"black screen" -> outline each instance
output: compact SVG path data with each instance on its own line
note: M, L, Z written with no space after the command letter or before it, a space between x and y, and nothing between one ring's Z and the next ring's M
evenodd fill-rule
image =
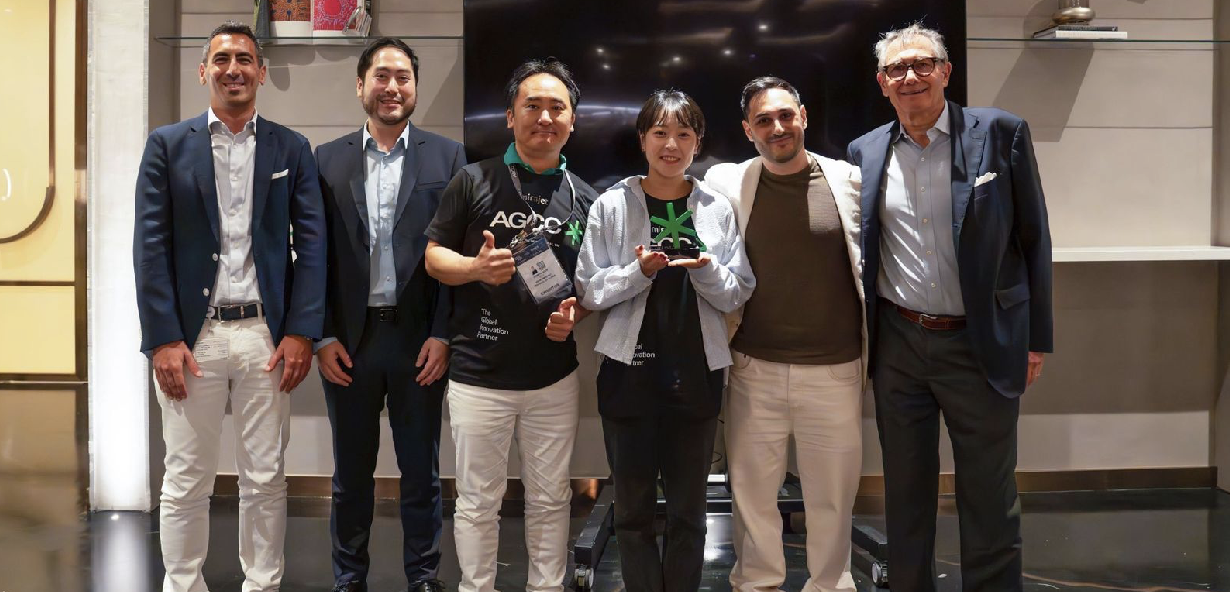
M920 21L944 34L954 71L946 96L962 104L965 100L965 2L948 0L465 0L465 142L471 161L501 154L513 137L506 127L504 87L514 68L526 59L556 56L571 68L582 93L574 132L564 149L570 169L601 191L630 174L644 174L648 168L639 150L634 124L641 105L654 89L675 87L691 95L705 112L708 130L691 172L699 176L713 163L744 160L757 154L741 129L740 92L745 83L758 76L776 75L797 86L808 112L807 149L828 156L843 159L847 142L896 117L876 83L873 47L882 32Z

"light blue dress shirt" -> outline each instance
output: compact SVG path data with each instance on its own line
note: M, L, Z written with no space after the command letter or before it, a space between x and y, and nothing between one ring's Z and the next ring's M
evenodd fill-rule
M368 306L395 306L397 302L396 288L397 282L392 245L392 238L397 206L397 198L402 177L408 139L409 125L407 125L391 150L387 153L381 150L364 125L362 136L364 149L365 175L364 180L369 238L370 265Z
M948 105L944 109L936 123L927 133L930 142L924 149L902 129L894 140L878 205L881 224L881 264L876 286L880 296L909 309L930 314L960 316L965 314L960 288L953 228L951 181L952 169L952 148Z

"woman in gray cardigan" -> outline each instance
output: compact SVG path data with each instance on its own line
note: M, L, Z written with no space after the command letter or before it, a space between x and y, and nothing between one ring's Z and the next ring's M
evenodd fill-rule
M599 406L616 492L614 526L620 551L623 578L628 592L695 592L700 584L705 535L706 486L726 369L731 363L723 314L736 309L750 297L756 282L748 265L732 209L728 201L685 173L699 150L704 133L704 116L695 102L680 90L654 91L636 119L638 135L649 166L648 175L628 177L607 191L592 205L576 271L578 293L585 308L603 313L596 351L605 356L597 378ZM661 556L655 539L654 520L659 474L668 512Z

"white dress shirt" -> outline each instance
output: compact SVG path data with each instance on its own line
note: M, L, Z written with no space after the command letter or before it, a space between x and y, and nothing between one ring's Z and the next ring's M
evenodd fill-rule
M211 307L261 302L252 249L252 202L256 141L255 131L256 113L239 133L234 135L210 108L207 118L210 134L219 212L219 253L212 255L218 264L214 288L209 295Z
M877 288L878 294L905 308L924 313L960 316L965 314L960 287L953 230L951 179L952 171L952 148L948 108L946 104L936 124L926 132L930 143L924 148L918 144L902 129L893 142L878 206L881 223L881 265L878 271Z

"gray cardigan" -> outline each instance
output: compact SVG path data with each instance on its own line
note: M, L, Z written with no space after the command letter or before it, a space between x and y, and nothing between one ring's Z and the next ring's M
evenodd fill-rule
M590 208L587 225L576 268L576 284L582 307L604 312L595 351L625 364L632 362L652 281L641 272L634 248L650 242L650 222L640 176L632 176L620 182L601 195ZM712 261L704 267L687 271L696 294L703 342L709 369L716 370L732 365L723 314L737 309L750 298L756 283L748 263L733 210L727 199L714 192L698 180L689 178L693 184L693 191L686 199L698 235Z

